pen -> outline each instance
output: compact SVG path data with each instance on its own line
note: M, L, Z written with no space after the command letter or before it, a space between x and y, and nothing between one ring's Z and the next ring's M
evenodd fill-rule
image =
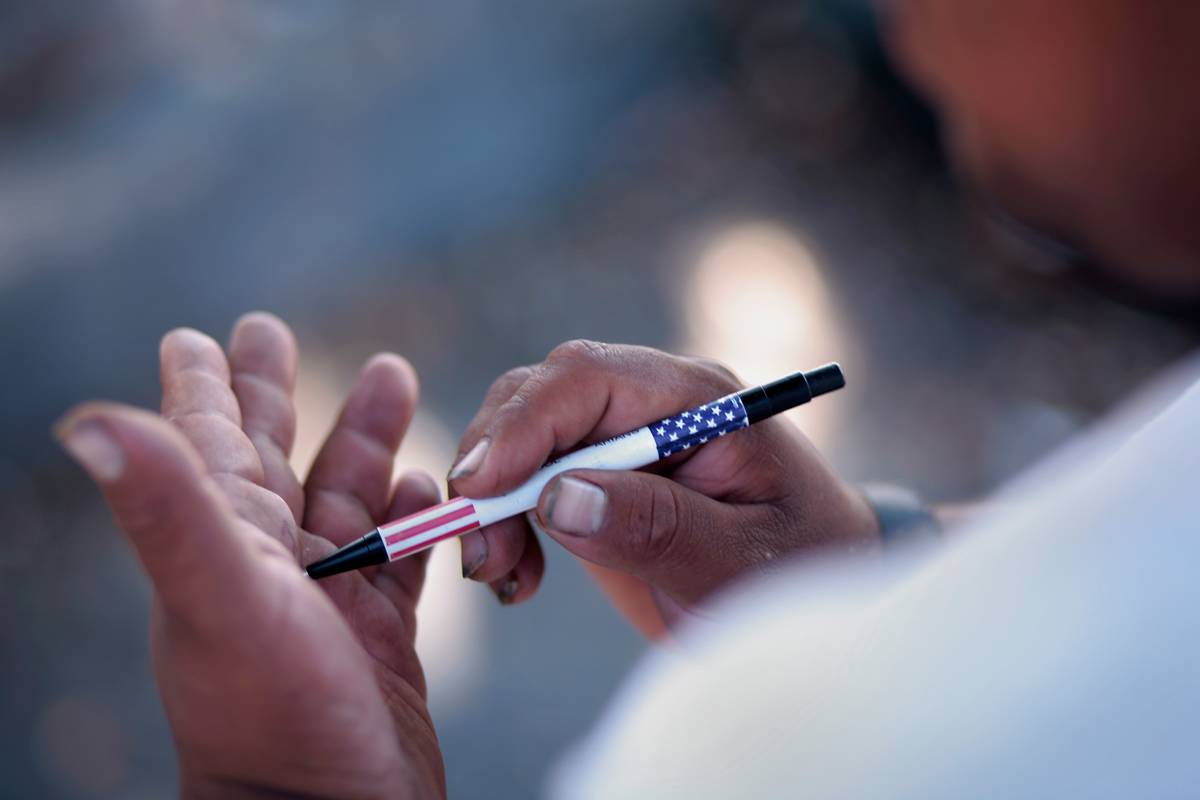
M480 499L459 497L385 524L305 568L314 580L399 559L426 550L439 542L494 523L535 508L542 490L554 477L569 470L584 469L630 470L640 468L675 454L695 448L845 386L845 379L839 364L833 363L805 372L799 372L773 382L731 394L626 433L580 449L547 463L522 485L502 496Z

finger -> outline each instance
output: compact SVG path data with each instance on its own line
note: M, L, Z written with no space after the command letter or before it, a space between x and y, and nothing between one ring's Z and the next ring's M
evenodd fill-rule
M513 605L526 601L535 594L544 573L545 563L543 550L533 531L527 528L526 539L519 560L503 577L490 583L490 587L502 605Z
M263 469L257 453L241 427L242 422L238 401L230 385L230 370L223 351L214 340L202 333L189 329L177 329L165 335L160 346L160 369L163 392L162 415L181 430L204 462L210 473L234 475L261 485L263 481Z
M723 584L739 573L784 551L783 528L772 520L770 506L736 506L718 502L664 477L642 472L580 471L563 474L549 483L539 500L536 517L548 534L576 556L596 564L625 571L643 579L685 603L698 602L712 588ZM778 544L771 539L776 527L780 527ZM753 539L740 535L745 531L754 531Z
M516 392L534 373L535 366L521 366L508 371L490 386L478 411L466 428L460 441L460 448L455 460L456 465L460 464L467 452L480 438L498 408L510 399ZM452 480L458 477L452 470L446 479Z
M404 613L411 614L415 609L424 581L430 549L420 553L397 560L378 570L373 576L376 586ZM434 505L440 502L440 489L432 477L420 470L413 470L403 474L396 483L386 515L386 519L398 519Z
M207 474L199 458L179 431L156 415L112 404L90 404L72 411L55 430L64 447L81 463L101 488L118 524L133 546L168 614L200 626L219 625L238 616L238 609L247 606L245 593L255 587L255 539L244 535L245 524L236 518L223 495ZM287 557L277 544L259 536L259 543L274 545L274 552Z
M293 399L298 353L294 336L288 326L275 316L261 312L244 315L236 324L230 338L228 362L231 370L231 384L240 409L243 430L257 451L263 470L265 488L284 499L296 520L303 518L303 490L288 461L295 436L296 420Z
M219 473L210 476L216 485L221 489L234 513L259 531L268 535L283 545L286 551L299 560L303 542L303 535L287 503L277 494L255 483L224 473Z
M565 451L581 443L619 434L727 393L738 387L732 375L697 361L673 356L647 348L571 342L556 348L508 400L498 407L476 441L464 444L466 453L452 472L454 490L471 497L487 497L513 489L547 461L553 453Z
M337 422L317 455L305 485L305 529L328 539L339 546L359 537L384 520L391 494L390 487L395 454L414 412L417 399L417 379L409 363L397 355L380 354L367 361L345 404Z
M527 529L525 524L519 520L506 520L486 528L463 535L460 539L460 549L463 577L490 582L512 570L523 551ZM511 398L517 390L534 372L534 367L522 366L509 371L496 380L489 389L480 408L466 429L460 442L460 450L455 460L456 465L462 464L465 451L476 443L497 409ZM457 476L452 469L447 478L448 483ZM457 494L451 485L452 496Z
M518 516L500 521L484 528L468 533L461 537L463 577L486 583L491 583L503 577L514 568L522 556L530 533L525 517Z
M525 524L518 520L506 520L489 527L463 535L460 542L463 577L490 582L512 570L521 554L527 532ZM460 441L460 449L455 459L456 468L463 463L467 451L476 444L497 409L511 398L534 372L534 367L522 366L509 371L494 382L487 392L479 410L467 427ZM461 474L453 469L447 477L448 483ZM457 494L451 485L451 494Z

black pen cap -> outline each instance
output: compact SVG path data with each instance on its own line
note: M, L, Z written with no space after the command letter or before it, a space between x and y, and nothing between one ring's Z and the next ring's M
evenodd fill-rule
M844 374L839 364L831 363L812 370L804 374L813 398L845 387L846 383Z
M757 422L808 402L813 398L845 387L845 378L839 364L831 363L807 372L797 373L771 383L745 390L739 394L751 423Z

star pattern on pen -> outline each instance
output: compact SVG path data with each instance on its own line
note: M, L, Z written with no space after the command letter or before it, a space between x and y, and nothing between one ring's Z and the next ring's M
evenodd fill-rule
M650 426L660 457L664 458L704 444L749 424L745 410L738 395L734 394L721 399L661 420Z

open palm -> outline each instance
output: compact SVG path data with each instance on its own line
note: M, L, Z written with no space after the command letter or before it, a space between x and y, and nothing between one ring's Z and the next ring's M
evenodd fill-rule
M267 314L250 314L235 326L227 353L211 338L192 330L175 330L161 342L162 416L114 404L89 403L70 413L58 430L64 444L97 480L155 587L151 634L158 684L179 751L181 790L186 796L289 795L352 797L424 797L445 795L442 760L425 702L424 676L414 650L415 608L426 566L420 557L315 584L299 568L383 522L437 501L437 486L419 472L391 484L393 459L416 405L416 379L406 361L384 354L368 361L303 485L287 463L296 422L291 398L298 352L286 325Z

